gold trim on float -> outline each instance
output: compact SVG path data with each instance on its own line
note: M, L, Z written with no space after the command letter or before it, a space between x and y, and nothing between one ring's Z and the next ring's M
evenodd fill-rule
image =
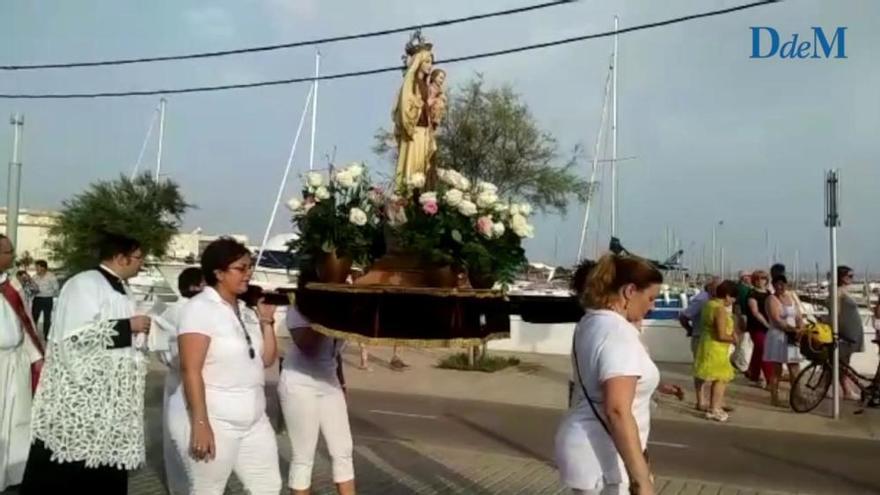
M440 297L483 298L507 299L505 294L501 290L486 289L448 288L412 287L385 285L364 285L342 284L311 282L306 285L307 289L311 290L329 292L363 294L395 294L424 295Z
M399 346L419 348L430 348L469 347L481 345L491 340L510 338L509 332L498 332L490 334L483 338L422 339L392 338L371 337L352 332L346 332L333 329L312 322L311 327L318 332L329 337L371 346Z

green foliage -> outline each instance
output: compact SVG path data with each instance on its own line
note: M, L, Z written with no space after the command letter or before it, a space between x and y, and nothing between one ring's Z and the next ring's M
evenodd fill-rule
M506 285L511 283L527 263L525 252L521 245L521 238L509 230L499 237L489 238L480 235L476 235L462 246L461 257L469 273L483 275L490 275L494 280Z
M575 196L579 201L585 201L590 193L587 181L575 174L577 148L566 158L561 158L555 138L549 133L541 130L522 98L508 86L497 88L486 87L481 77L477 76L450 93L447 112L436 133L438 149L432 160L434 166L457 170L472 180L483 180L497 185L499 195L527 201L543 211L551 210L564 213L570 199ZM392 133L381 129L375 134L376 144L373 151L396 158L396 145Z
M98 264L97 246L102 234L109 233L125 235L140 241L145 253L159 257L165 254L169 243L180 227L183 215L190 206L184 200L176 183L166 180L157 183L148 173L132 179L122 176L118 180L94 182L86 191L63 202L60 216L57 223L50 228L48 244L54 258L69 274L94 267Z
M438 368L466 371L478 371L490 373L502 370L509 367L518 366L520 363L520 359L514 357L482 356L475 360L473 367L468 364L468 353L457 353L448 356L440 360L437 365Z
M409 251L419 253L425 262L434 266L451 266L455 269L460 270L466 268L462 260L462 252L465 236L470 237L473 230L472 219L461 214L453 208L439 208L436 214L430 215L425 212L417 194L408 199L401 199L397 206L405 211L407 223L396 227L394 231L400 245Z

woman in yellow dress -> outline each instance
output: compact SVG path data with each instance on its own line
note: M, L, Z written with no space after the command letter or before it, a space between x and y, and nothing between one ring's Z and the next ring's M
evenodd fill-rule
M701 334L694 361L694 376L704 382L697 395L697 409L706 412L707 419L723 422L728 421L728 415L723 409L726 386L736 375L729 358L731 345L736 341L732 306L736 299L737 293L736 283L732 281L725 281L717 287L714 297L703 307L700 318ZM710 407L706 407L706 389L710 390Z

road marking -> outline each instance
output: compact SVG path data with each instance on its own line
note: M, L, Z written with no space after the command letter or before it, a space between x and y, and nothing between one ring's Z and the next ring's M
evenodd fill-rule
M649 441L648 444L654 446L674 448L680 449L684 449L688 448L688 445L675 443L666 442L658 441Z
M399 412L382 410L370 410L369 412L376 414L380 414L387 415L413 418L428 419L437 419L437 416L408 413Z

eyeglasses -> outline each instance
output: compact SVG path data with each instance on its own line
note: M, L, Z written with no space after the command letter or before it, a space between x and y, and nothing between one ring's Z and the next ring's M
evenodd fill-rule
M251 265L243 266L229 266L228 270L234 270L239 272L242 273L252 272L255 268L255 264L249 264Z

